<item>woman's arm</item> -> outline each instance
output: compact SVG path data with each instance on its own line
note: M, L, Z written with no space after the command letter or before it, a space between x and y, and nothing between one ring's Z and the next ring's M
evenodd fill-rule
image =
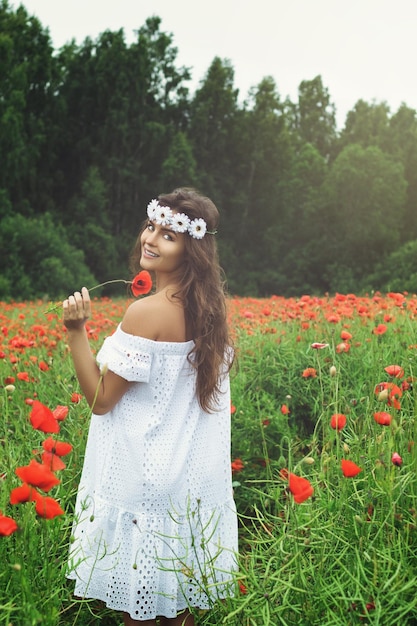
M91 314L91 304L88 290L84 287L81 292L76 292L63 302L63 320L68 332L68 341L78 381L89 405L96 414L104 414L111 410L129 387L129 382L109 370L101 377L100 371L90 347L86 330L84 325Z

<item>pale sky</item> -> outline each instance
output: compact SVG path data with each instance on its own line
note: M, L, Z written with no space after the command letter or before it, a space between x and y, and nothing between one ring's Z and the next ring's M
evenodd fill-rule
M386 101L393 114L403 102L413 109L417 109L416 63L417 59L417 0L209 0L205 2L194 0L21 0L9 0L12 7L23 4L31 15L36 15L44 27L48 27L54 47L58 48L73 38L80 44L87 35L94 39L103 31L124 29L127 43L135 38L134 31L142 27L149 16L156 15L162 19L161 30L173 34L173 43L178 49L177 64L191 68L192 81L187 83L192 93L203 78L215 56L229 59L235 71L235 85L239 90L239 101L244 100L250 88L257 85L265 76L273 76L282 100L288 95L293 102L297 101L299 84L320 74L337 110L338 128L343 127L347 113L360 98L368 102Z

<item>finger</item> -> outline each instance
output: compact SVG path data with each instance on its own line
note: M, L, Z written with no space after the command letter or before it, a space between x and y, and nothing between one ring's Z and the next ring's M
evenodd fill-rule
M84 311L86 316L89 317L91 314L91 304L89 292L87 288L83 287L81 291L84 304Z

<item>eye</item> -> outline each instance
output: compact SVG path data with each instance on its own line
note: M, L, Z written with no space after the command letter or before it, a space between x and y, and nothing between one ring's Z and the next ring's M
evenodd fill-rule
M164 236L165 239L169 241L174 241L174 237L168 233L165 233Z
M147 230L154 231L155 228L153 223L149 221L146 226Z

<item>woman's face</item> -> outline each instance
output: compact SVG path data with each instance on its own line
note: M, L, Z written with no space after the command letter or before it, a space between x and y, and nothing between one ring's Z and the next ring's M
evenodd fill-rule
M158 273L173 274L182 266L185 260L185 238L186 234L175 232L168 227L159 225L149 219L140 239L141 243L141 256L140 265L144 269Z

